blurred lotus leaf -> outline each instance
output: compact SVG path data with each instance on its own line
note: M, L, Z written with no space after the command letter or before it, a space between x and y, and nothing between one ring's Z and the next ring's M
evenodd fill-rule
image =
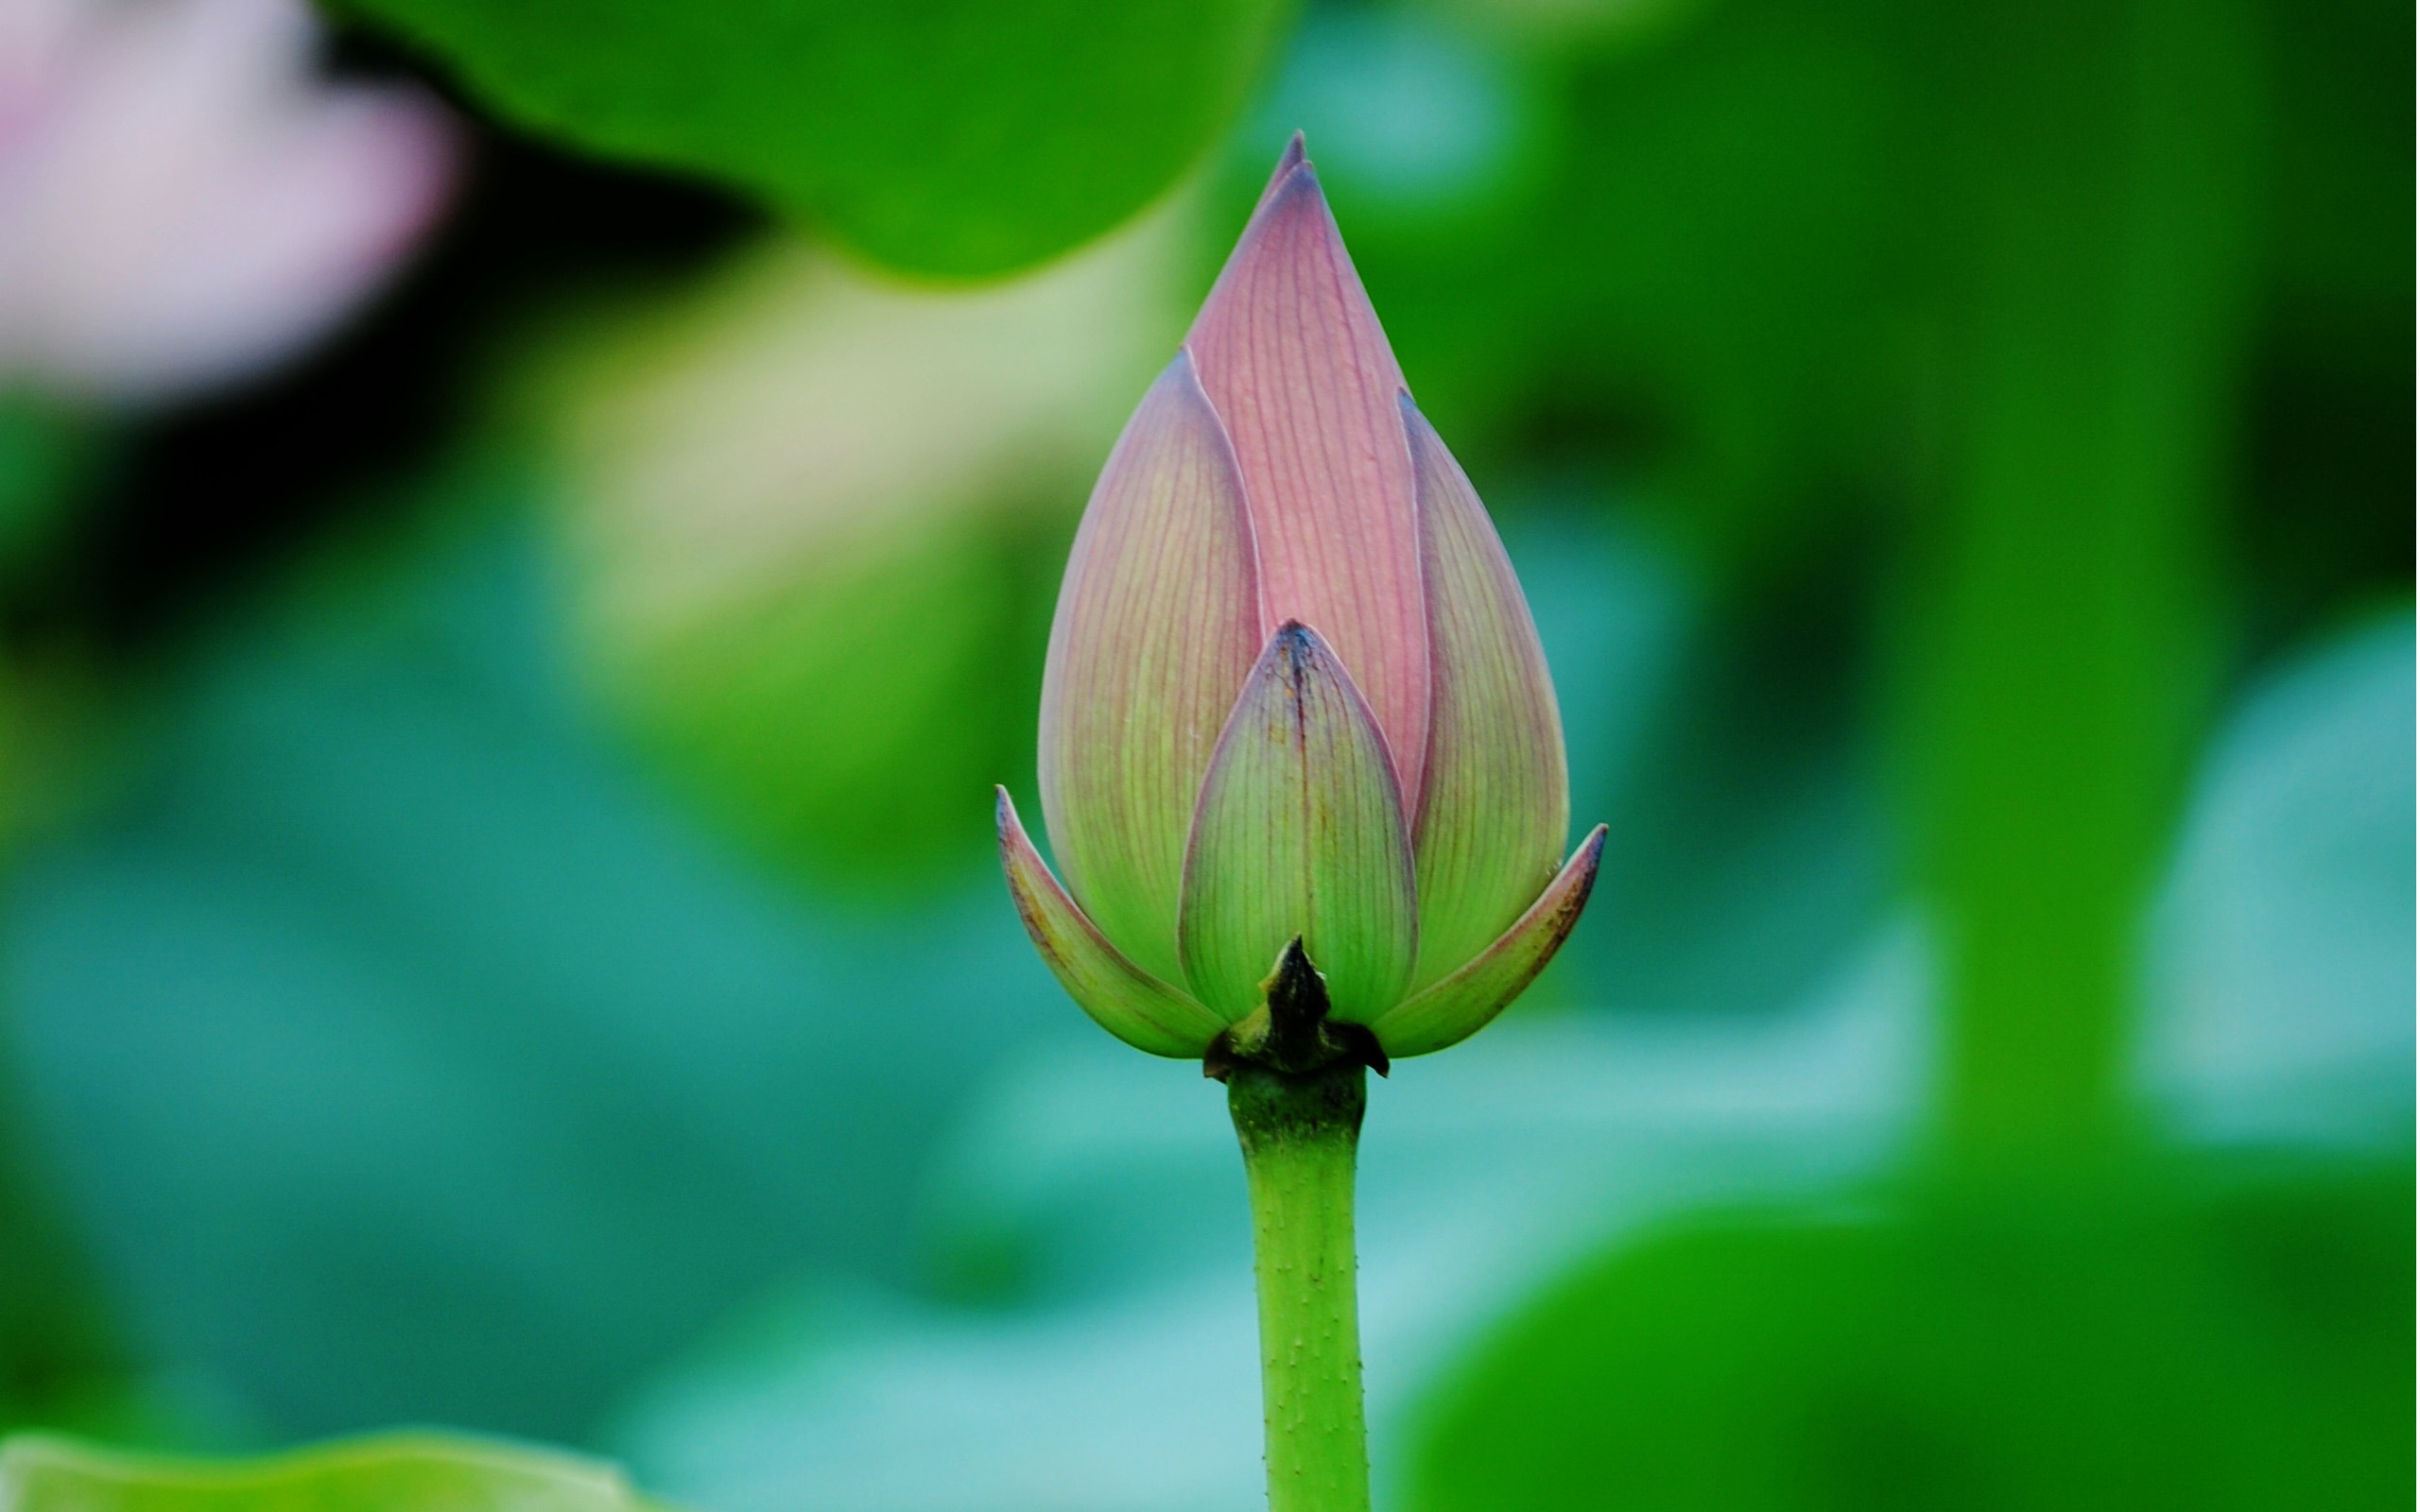
M998 1056L1062 1022L1061 998L983 872L982 786L970 788L974 865L957 885L929 882L911 911L840 910L778 888L712 842L594 729L561 655L560 572L527 516L550 482L500 458L426 480L426 525L318 558L164 673L142 745L114 772L88 773L78 814L26 837L6 913L4 1049L22 1092L27 1148L51 1158L66 1217L107 1279L127 1351L164 1373L164 1408L198 1412L197 1443L247 1442L434 1421L574 1441L631 1383L757 1289L802 1269L900 1279L910 1269L913 1180L954 1107ZM0 1283L19 1284L25 1249L0 1231Z
M1535 1301L1450 1378L1434 1409L1408 1504L1418 1509L1702 1508L1973 1507L2396 1508L2410 1503L2411 1170L2408 1163L2268 1168L2253 1161L2050 1190L1948 1187L1904 1198L1703 1219L1611 1250Z
M1415 1508L1643 1508L2400 1506L2411 1501L2411 620L2400 611L2356 624L2261 679L2213 745L2157 915L2138 1074L2152 1122L2189 1137L2200 1152L2111 1178L2060 1179L2055 1168L2022 1190L1969 1178L1700 1217L1607 1246L1526 1305L1445 1378L1428 1405L1410 1503Z
M18 1512L631 1512L646 1506L617 1469L600 1462L499 1442L434 1434L399 1434L323 1445L258 1460L213 1462L115 1453L53 1435L20 1435L0 1447L0 1503Z
M1893 333L1885 275L1898 225L1894 129L1902 104L1890 19L1865 5L1729 4L1647 47L1613 47L1577 68L1567 88L1568 133L1547 213L1564 252L1528 291L1555 373L1622 406L1650 394L1661 409L1613 423L1664 432L1682 475L1691 532L1725 558L1784 554L1804 545L1807 508L1834 505L1872 442L1874 379Z
M1034 695L1059 565L1090 474L1115 437L1126 404L1165 356L1179 328L1179 215L1160 215L1083 256L1025 280L968 292L906 288L790 242L767 249L676 320L629 339L574 378L564 438L576 610L592 673L627 724L750 846L786 859L843 862L851 878L915 875L939 856L985 854L984 794L1004 775L1030 770Z
M1241 103L1288 9L1280 0L1184 0L1142 7L1113 0L1051 0L1003 7L990 0L833 5L752 0L689 6L651 0L531 0L507 7L477 0L342 0L445 59L471 88L513 118L600 152L707 173L814 218L860 250L901 268L950 275L992 274L1031 265L1106 232L1163 191L1208 145Z

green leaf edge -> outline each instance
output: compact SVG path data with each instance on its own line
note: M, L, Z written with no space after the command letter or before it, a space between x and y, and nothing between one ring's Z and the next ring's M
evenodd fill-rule
M668 1512L665 1505L640 1496L618 1466L569 1452L494 1437L409 1429L333 1440L268 1455L221 1459L114 1449L49 1431L20 1432L0 1440L0 1503L12 1512L43 1512L49 1500L29 1491L31 1475L65 1473L78 1483L75 1512L95 1512L131 1498L146 1505L165 1495L218 1500L251 1487L289 1492L313 1480L334 1481L400 1466L451 1468L474 1474L499 1473L554 1483L566 1501L639 1512Z

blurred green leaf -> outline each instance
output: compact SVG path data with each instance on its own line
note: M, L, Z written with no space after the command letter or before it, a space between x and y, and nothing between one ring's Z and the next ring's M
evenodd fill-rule
M126 1350L146 1379L240 1435L314 1436L424 1420L576 1442L628 1384L773 1278L809 1271L903 1279L912 1264L915 1174L955 1107L997 1056L1039 1034L1087 1032L1029 948L992 873L929 883L911 912L785 891L715 843L596 724L577 695L554 571L529 514L548 477L508 455L449 467L420 484L424 524L313 558L162 672L139 708L142 744L111 761L118 782L26 846L9 899L0 1048L22 1079L27 1127L118 1311ZM66 1310L57 1288L29 1299L47 1328ZM985 817L978 786L960 814L979 841ZM12 1232L0 1267L29 1258Z
M1033 264L1099 234L1141 208L1196 159L1239 107L1288 8L1280 0L1181 0L1139 7L1115 0L1044 0L1009 6L983 0L824 5L769 0L681 4L651 0L340 0L430 49L506 115L603 153L706 173L820 221L861 251L903 269L947 275L988 275Z
M617 721L747 850L825 882L931 885L940 867L997 878L987 809L991 784L1030 773L1043 648L1076 512L1119 426L1183 329L1170 273L1184 214L1156 215L1044 272L970 289L907 288L786 239L767 244L669 309L564 364L558 438L567 480L559 502L582 668Z
M2409 1163L2377 1167L2248 1170L2052 1189L1946 1188L1881 1208L1795 1209L1702 1222L1602 1254L1520 1313L1451 1377L1432 1410L1409 1503L1422 1512L1548 1512L1552 1509L1975 1509L2404 1507L2411 1502L2412 1214Z
M629 1512L646 1506L615 1468L597 1462L504 1443L432 1434L405 1434L331 1444L249 1461L209 1462L114 1452L58 1436L26 1434L0 1446L0 1501L16 1512Z
M1870 402L1876 348L1894 334L1886 323L1890 257L1905 235L1900 18L1886 4L1806 5L1789 0L1734 0L1651 46L1614 49L1578 63L1568 84L1569 134L1540 231L1563 246L1530 291L1560 379L1601 395L1605 422L1666 450L1683 487L1669 496L1689 537L1723 563L1768 567L1802 549L1824 514L1841 504L1839 472L1890 410Z
M850 886L890 888L909 896L978 866L990 883L994 844L974 802L992 783L1029 772L1039 682L1036 654L1047 633L1050 573L1063 554L1064 531L980 517L869 552L844 550L777 592L625 650L619 671L643 747L666 762L727 833L752 850Z
M1414 216L1339 166L1331 186L1354 249L1423 404L1488 486L1491 452L1659 474L1668 485L1642 498L1715 567L1767 576L1837 528L1888 455L1905 335L1897 260L1908 240L1906 26L1892 1L1725 0L1658 9L1653 26L1603 33L1559 49L1470 46L1471 102L1454 143L1467 155L1488 150L1489 194L1454 202L1455 216ZM1411 107L1377 99L1327 131L1353 150ZM1331 55L1373 28L1305 30L1325 43L1323 78L1347 72ZM1387 54L1371 41L1358 68L1383 67ZM1385 187L1376 162L1360 176Z

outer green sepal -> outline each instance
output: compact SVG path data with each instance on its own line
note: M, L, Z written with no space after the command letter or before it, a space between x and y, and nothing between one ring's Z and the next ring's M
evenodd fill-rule
M1466 965L1380 1016L1371 1026L1390 1057L1407 1057L1448 1047L1482 1028L1527 988L1552 959L1577 921L1592 889L1607 830L1601 824L1592 832L1537 900L1495 942Z
M1110 943L1065 892L1031 843L1004 787L996 797L996 816L1003 866L1019 915L1039 954L1070 996L1101 1026L1139 1049L1174 1058L1201 1057L1226 1023L1220 1018L1138 968Z

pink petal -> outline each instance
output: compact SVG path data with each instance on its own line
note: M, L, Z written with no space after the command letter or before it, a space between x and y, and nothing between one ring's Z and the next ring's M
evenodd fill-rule
M1563 735L1547 666L1522 592L1492 524L1466 476L1407 395L1400 402L1414 463L1422 535L1430 655L1431 700L1426 776L1414 830L1423 949L1414 988L1452 971L1494 940L1530 904L1556 871L1570 816Z
M1411 467L1395 399L1404 382L1308 163L1289 152L1186 338L1205 389L1234 441L1259 547L1264 633L1288 619L1314 626L1329 641L1374 709L1407 799L1416 803L1426 744L1428 669Z
M1593 886L1607 830L1600 824L1583 842L1540 897L1493 945L1458 970L1395 1006L1369 1025L1390 1057L1402 1058L1449 1047L1480 1029L1521 993L1549 963L1577 922Z
M1261 639L1252 534L1232 449L1196 379L1190 358L1181 352L1138 406L1095 488L1063 581L1044 679L1039 778L1048 830L1069 882L1105 935L1146 968L1177 979L1176 926L1186 835L1219 734L1255 660Z
M1327 985L1334 1018L1366 1023L1400 1000L1413 965L1418 932L1409 839L1397 787L1376 724L1350 677L1315 632L1290 621L1271 637L1234 709L1203 785L1186 859L1179 931L1186 976L1199 999L1225 1019L1237 1020L1260 1006L1260 986L1296 936Z
M1079 1005L1106 1029L1141 1050L1173 1057L1200 1057L1225 1024L1219 1018L1132 964L1110 944L1061 887L1027 836L1006 790L997 791L996 817L1004 868L1019 915L1044 961Z

